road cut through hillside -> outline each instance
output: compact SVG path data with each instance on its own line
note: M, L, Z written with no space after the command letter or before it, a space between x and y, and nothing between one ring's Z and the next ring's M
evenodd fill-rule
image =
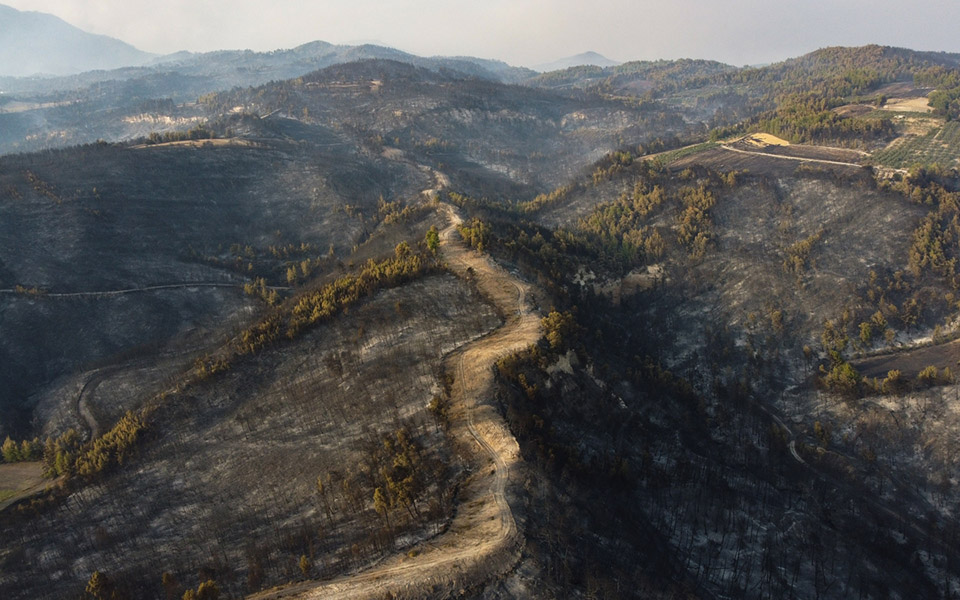
M481 294L496 305L506 322L496 330L449 353L444 360L444 369L453 379L449 417L450 435L468 461L469 475L462 487L455 516L445 533L407 552L393 556L366 570L327 581L304 582L254 595L258 599L353 599L395 597L442 597L489 581L509 571L518 561L523 540L507 497L507 486L520 461L519 446L493 404L493 365L500 357L524 349L540 338L539 317L528 300L529 286L483 255L468 248L458 239L456 226L463 221L453 206L441 204L449 224L440 234L443 255L451 271L474 282Z

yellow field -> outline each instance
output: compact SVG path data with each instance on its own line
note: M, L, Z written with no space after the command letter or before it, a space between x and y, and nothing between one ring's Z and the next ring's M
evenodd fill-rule
M746 136L739 141L741 141L751 146L758 148L764 148L770 146L790 146L789 142L770 134L764 133L754 133Z

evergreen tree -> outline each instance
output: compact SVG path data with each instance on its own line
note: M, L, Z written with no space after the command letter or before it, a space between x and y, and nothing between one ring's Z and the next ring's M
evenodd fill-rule
M8 463L13 463L21 460L21 456L20 449L17 443L8 436L0 448L4 461Z

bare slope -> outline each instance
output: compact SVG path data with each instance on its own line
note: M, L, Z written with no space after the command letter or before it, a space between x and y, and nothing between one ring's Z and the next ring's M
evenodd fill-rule
M292 80L275 82L256 88L226 92L207 99L206 104L213 113L222 114L237 108L262 115L276 111L309 124L318 124L354 134L377 149L387 145L402 148L422 162L436 166L442 162L457 188L480 182L488 186L498 179L539 189L556 186L625 140L677 133L687 126L667 109L642 110L628 104L591 96L573 98L544 90L463 77L449 72L437 73L392 61L379 60L333 66Z
M190 330L215 330L233 315L248 315L255 305L241 288L259 276L276 286L287 286L289 265L309 260L315 273L337 269L337 257L345 257L379 226L379 202L416 198L425 178L415 169L361 153L350 145L322 146L324 131L314 131L295 144L264 127L256 144L206 147L172 146L137 149L103 144L6 158L0 163L0 328L0 433L25 437L41 388L78 370L88 370L135 349L156 349ZM17 285L43 294L16 293Z
M94 569L104 570L138 597L162 596L161 572L171 572L183 590L210 576L234 597L295 578L300 555L310 556L313 576L330 576L368 563L402 544L427 537L442 527L454 493L451 450L426 407L440 386L441 357L496 325L497 317L460 280L445 274L382 293L346 316L265 353L186 394L171 395L141 454L99 484L82 489L51 513L3 525L3 537L16 535L23 543L0 554L0 595L9 598L61 598L79 593ZM423 487L412 492L417 511L394 507L387 528L370 503L381 467L392 468L393 456L383 457L385 439L401 444L400 432L419 449L405 454L416 466Z

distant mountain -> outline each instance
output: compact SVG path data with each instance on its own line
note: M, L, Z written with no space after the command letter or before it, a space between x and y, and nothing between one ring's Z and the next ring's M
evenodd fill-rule
M559 59L552 62L534 66L533 69L540 72L547 72L559 70L577 66L589 65L603 67L615 66L621 64L592 51L588 51L577 55Z
M112 69L143 64L149 61L153 56L119 40L105 36L87 33L50 14L35 12L22 12L4 5L0 5L0 76L65 75L100 69Z
M108 71L100 70L52 78L36 79L4 77L0 68L0 88L9 94L27 95L74 91L107 82L129 82L124 89L136 88L136 95L143 98L160 96L181 100L192 99L209 92L263 84L269 81L288 79L333 65L370 59L394 60L436 71L445 70L455 71L471 77L507 83L521 83L535 76L536 72L526 68L514 67L500 61L470 57L421 57L392 48L368 44L354 46L315 41L294 48L269 52L256 52L249 50L227 50L199 53L183 51L154 58L141 66L120 68Z
M221 77L234 71L242 76L229 87L237 85L254 85L277 79L294 77L304 73L334 65L371 59L392 60L437 71L443 69L453 70L472 77L511 83L523 81L537 74L529 69L514 67L500 61L463 56L451 57L440 56L422 57L393 48L371 44L352 45L336 45L321 41L314 41L291 49L262 53L248 51L224 51L201 54L182 53L158 59L158 64L185 72L213 77ZM250 74L263 74L260 81L250 81Z

